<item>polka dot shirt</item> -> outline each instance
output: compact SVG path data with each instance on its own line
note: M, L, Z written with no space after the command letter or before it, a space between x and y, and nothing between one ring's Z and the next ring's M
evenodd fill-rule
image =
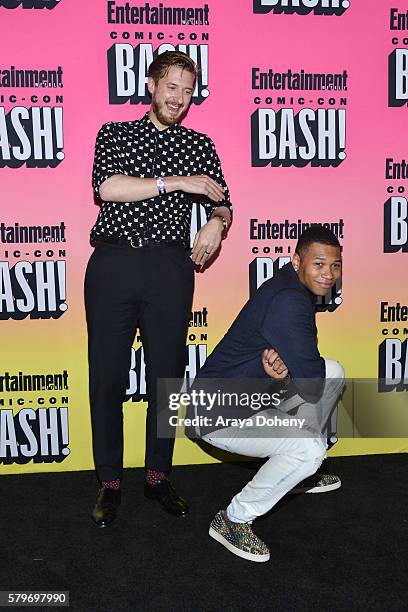
M206 135L176 124L161 131L157 129L146 114L142 119L133 121L109 123L104 124L97 135L93 172L93 187L100 210L97 220L91 231L91 240L95 241L102 236L113 236L130 240L138 237L159 242L178 241L188 247L190 240L190 225L192 206L195 202L203 205L208 219L218 205L224 205L231 209L229 192L221 169L221 165L212 140ZM176 191L136 202L110 202L102 201L99 196L99 188L103 181L115 174L145 178L153 178L161 176L180 176L207 175L224 187L225 201L221 203L214 202L205 196L198 196L180 191Z

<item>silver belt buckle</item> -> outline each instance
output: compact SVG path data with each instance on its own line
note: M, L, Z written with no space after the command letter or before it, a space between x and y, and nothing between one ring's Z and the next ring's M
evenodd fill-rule
M132 237L130 241L131 246L134 248L140 248L144 246L145 246L145 239L139 236L140 237Z

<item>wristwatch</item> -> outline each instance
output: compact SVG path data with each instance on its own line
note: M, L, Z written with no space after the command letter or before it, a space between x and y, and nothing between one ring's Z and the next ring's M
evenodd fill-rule
M227 219L223 216L219 214L215 214L217 215L212 215L211 219L212 218L218 218L222 220L223 226L223 231L227 231L228 229L228 224Z
M158 193L161 195L166 194L166 187L165 178L162 176L161 176L157 178L156 182Z

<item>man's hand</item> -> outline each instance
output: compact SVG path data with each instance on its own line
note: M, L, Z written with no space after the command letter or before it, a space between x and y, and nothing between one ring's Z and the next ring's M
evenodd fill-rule
M272 378L276 380L281 380L287 377L289 372L287 366L280 357L278 353L275 349L271 348L269 349L265 349L262 354L262 362L265 373Z
M218 249L222 239L222 235L224 227L222 219L219 217L213 217L196 233L191 256L192 260L196 265L203 266L212 256Z
M187 193L198 194L204 195L215 202L219 202L225 199L223 188L216 181L205 175L198 175L200 176L178 177L171 177L177 180L179 185L179 189Z

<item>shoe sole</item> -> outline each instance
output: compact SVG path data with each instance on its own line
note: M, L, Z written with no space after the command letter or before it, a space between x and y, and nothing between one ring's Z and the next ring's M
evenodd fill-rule
M221 544L226 548L232 553L240 557L250 561L259 562L267 562L270 558L270 553L263 555L255 555L251 553L245 552L229 543L224 537L211 527L209 529L209 535L215 540Z
M301 487L303 488L296 487L289 492L290 494L301 493L325 493L339 489L341 487L341 483L340 481L329 485L316 487L306 488L308 487Z

